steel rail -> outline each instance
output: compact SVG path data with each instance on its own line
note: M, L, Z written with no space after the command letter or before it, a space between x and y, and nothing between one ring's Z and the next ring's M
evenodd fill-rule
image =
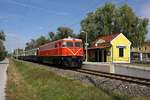
M150 86L150 79L143 78L131 76L126 75L122 75L118 74L110 73L99 71L87 69L78 69L75 71L88 74L98 76L104 77L108 78L113 79L124 81L132 83L134 83L142 85Z

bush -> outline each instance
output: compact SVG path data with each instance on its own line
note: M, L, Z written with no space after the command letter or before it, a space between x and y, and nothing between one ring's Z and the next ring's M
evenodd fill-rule
M4 60L5 56L6 58L6 53L4 45L1 43L0 44L0 61Z

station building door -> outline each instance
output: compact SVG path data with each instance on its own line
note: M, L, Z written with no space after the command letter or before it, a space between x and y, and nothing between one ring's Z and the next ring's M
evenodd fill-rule
M102 62L102 51L100 49L96 49L95 52L95 61L98 62Z
M105 48L104 53L104 57L103 55L104 59L104 62L107 62L107 52Z
M107 51L104 49L96 49L95 52L95 61L98 62L107 62Z
M104 49L96 49L95 52L95 62L107 62L107 51Z

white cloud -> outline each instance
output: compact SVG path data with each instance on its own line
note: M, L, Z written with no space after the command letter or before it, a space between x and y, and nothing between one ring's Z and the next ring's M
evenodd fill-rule
M45 29L43 27L39 27L40 30Z
M17 5L25 7L30 8L41 10L48 13L52 14L61 15L69 15L71 13L60 11L54 11L41 7L29 4L27 4L13 0L9 0L9 2Z
M6 21L4 22L15 19L17 18L18 19L26 17L25 16L18 14L14 14L8 13L10 14L6 14L0 15L0 21Z
M6 15L6 17L4 16L0 16L0 20L4 20L8 18Z
M69 15L69 13L65 12L56 12L57 15Z

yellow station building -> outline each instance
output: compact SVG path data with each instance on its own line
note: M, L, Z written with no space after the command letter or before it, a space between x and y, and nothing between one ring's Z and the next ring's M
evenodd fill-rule
M121 33L119 33L115 34L117 33L109 35L99 37L95 42L93 42L91 47L89 48L88 49L88 60L94 62L105 62L122 63L130 63L130 50L131 42Z

